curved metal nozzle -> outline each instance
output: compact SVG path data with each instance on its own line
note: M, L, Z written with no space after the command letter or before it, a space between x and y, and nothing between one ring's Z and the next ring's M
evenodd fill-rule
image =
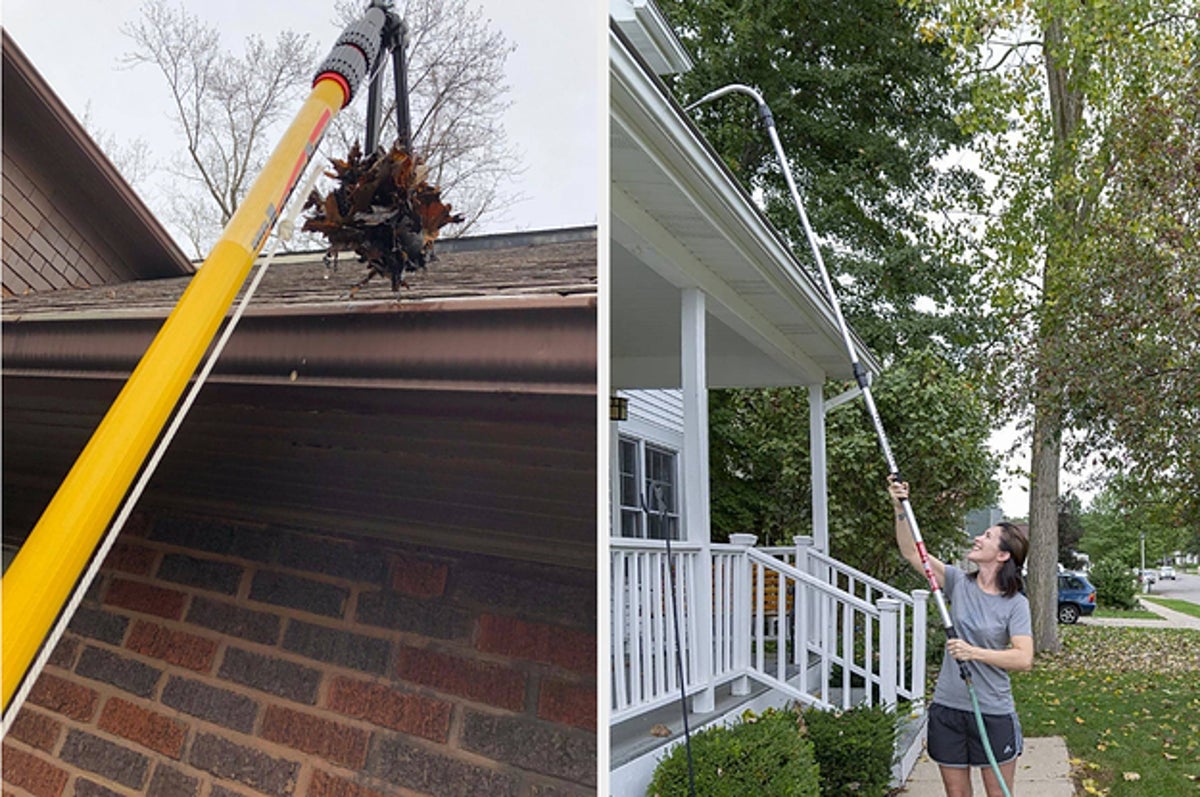
M721 88L715 90L705 95L698 100L686 106L685 110L689 111L704 103L713 100L730 93L739 92L747 94L753 98L758 105L763 106L766 104L761 95L754 89L743 84L730 84Z
M773 117L769 107L759 92L751 87L741 84L730 84L711 92L685 107L685 111L690 111L702 104L728 94L737 92L747 94L756 102L762 120L769 127L773 127L774 123Z

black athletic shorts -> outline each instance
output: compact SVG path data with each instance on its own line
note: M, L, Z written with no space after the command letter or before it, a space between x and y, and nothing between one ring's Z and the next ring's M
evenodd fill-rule
M942 766L962 768L973 766L990 766L989 761L981 741L976 718L973 712L959 710L932 703L928 711L927 750L931 760ZM1015 713L1010 715L983 714L984 723L997 765L1014 760L1022 752L1023 740L1019 719Z

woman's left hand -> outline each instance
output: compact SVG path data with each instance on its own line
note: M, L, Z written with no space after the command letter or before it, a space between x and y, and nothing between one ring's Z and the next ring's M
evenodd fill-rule
M948 651L952 657L959 661L968 661L977 660L983 650L966 642L961 639L952 639L947 642L947 647Z

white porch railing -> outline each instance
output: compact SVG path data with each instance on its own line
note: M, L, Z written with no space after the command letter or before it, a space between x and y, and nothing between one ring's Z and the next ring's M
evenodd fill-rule
M800 539L795 549L753 549L753 535L735 535L735 543L710 545L712 585L700 584L702 546L696 543L672 542L678 608L673 611L665 545L659 540L612 539L611 545L611 621L612 723L617 723L679 699L680 689L676 660L676 610L686 692L690 694L731 682L734 694L749 694L751 680L773 687L791 699L823 708L850 707L862 702L894 705L898 699L921 700L924 681L926 591L908 595L810 549ZM700 657L692 654L703 623L710 623L712 642L711 672L698 672Z
M930 593L926 590L918 590L909 594L870 576L814 548L811 536L795 537L795 547L768 547L760 550L782 560L846 593L859 598L868 603L875 604L884 597L898 601L899 627L905 631L898 636L896 658L900 676L898 694L900 698L916 702L923 700L926 670L927 601ZM873 632L868 617L865 638L870 639ZM905 654L910 647L912 651L911 657Z

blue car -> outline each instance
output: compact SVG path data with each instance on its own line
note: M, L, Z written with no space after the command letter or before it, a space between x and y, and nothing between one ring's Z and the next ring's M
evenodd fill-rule
M1059 573L1058 578L1058 622L1065 624L1073 624L1082 616L1087 616L1093 613L1096 607L1096 590L1082 573Z

